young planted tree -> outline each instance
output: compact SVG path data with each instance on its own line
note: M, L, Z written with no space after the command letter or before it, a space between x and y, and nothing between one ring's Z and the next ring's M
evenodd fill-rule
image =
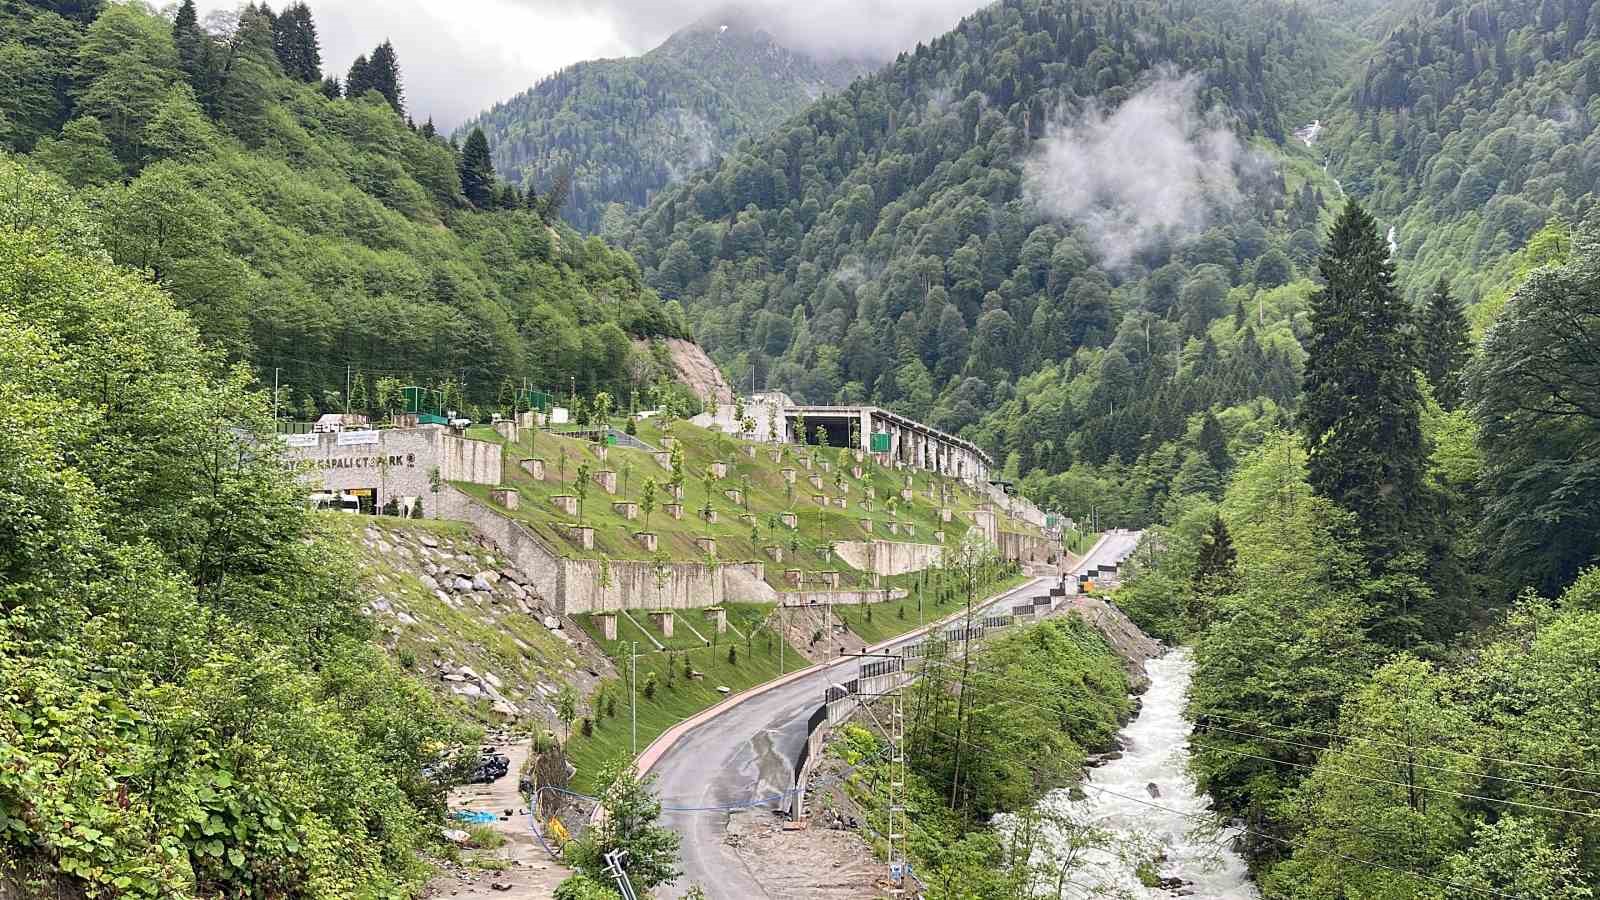
M704 504L701 509L701 515L707 525L709 531L712 508L712 493L714 489L715 477L714 471L709 465L702 474L702 478L705 495Z
M614 408L614 399L608 392L599 392L595 396L590 407L591 421L591 426L602 429L607 428Z
M686 480L685 464L681 445L676 445L671 449L670 466L670 476L669 483L674 490L675 499L681 499L682 490Z
M563 746L567 741L570 734L570 726L577 717L577 696L570 685L564 684L557 693L556 702L557 719L563 724Z
M577 499L579 524L584 523L585 501L588 489L590 474L590 465L586 460L578 465L576 472L576 482L574 486L574 493Z
M828 437L826 428L823 424L818 424L815 429L815 434L816 444L820 447L828 447Z
M644 531L648 531L650 518L656 508L658 487L654 478L647 478L642 486L639 504L643 519Z
M664 599L663 595L670 581L671 574L670 559L664 551L658 551L652 558L652 567L651 571L657 594L658 604Z

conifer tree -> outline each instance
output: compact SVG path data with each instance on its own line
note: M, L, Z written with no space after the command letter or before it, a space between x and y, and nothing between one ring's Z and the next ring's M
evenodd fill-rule
M319 90L326 97L331 100L338 100L343 94L343 89L341 83L336 77L329 76L322 79Z
M305 83L316 83L322 79L320 49L314 21L309 7L303 1L289 6L274 21L274 50L286 75Z
M1453 410L1460 404L1462 396L1461 373L1470 356L1469 328L1464 312L1451 295L1448 281L1441 277L1430 295L1422 314L1420 326L1420 346L1421 364L1440 406L1447 410Z
M1216 580L1230 578L1234 572L1237 555L1229 531L1220 515L1213 515L1212 520L1201 540L1192 582L1197 586L1203 586Z
M373 87L371 68L367 56L363 54L357 57L350 67L345 80L344 88L345 96L351 99L357 99Z
M391 42L386 40L372 52L369 63L370 88L378 91L400 115L404 115L403 89L396 55Z
M474 128L463 147L459 167L460 180L463 194L476 208L487 209L496 202L495 175L486 137L480 128Z
M1355 201L1349 201L1333 227L1318 265L1325 285L1311 297L1311 326L1299 422L1308 450L1308 480L1316 492L1355 514L1373 562L1380 562L1402 548L1402 538L1416 524L1424 502L1422 480L1427 454L1420 425L1421 394L1417 384L1413 344L1406 336L1409 313L1393 286L1394 273L1387 248L1372 217Z
M1225 436L1222 431L1220 423L1214 414L1208 410L1204 415L1197 439L1197 447L1206 457L1208 461L1219 475L1226 475L1232 465L1232 460L1228 452Z
M198 94L203 96L206 92L204 82L204 51L207 39L198 24L197 12L194 0L184 0L175 16L172 33L180 67Z

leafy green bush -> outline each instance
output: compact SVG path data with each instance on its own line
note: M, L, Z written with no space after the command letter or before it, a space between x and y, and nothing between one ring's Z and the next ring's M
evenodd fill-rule
M88 894L177 898L231 894L332 898L401 892L422 876L415 851L431 841L443 812L444 788L422 774L451 746L469 739L432 698L371 643L348 560L323 538L292 472L271 453L269 404L207 350L169 296L139 275L117 268L93 242L86 212L57 186L0 157L0 180L16 199L0 229L0 401L9 416L0 447L0 661L0 754L0 860L68 876Z
M592 878L586 874L575 874L563 880L554 891L554 900L616 900L620 895L605 883Z

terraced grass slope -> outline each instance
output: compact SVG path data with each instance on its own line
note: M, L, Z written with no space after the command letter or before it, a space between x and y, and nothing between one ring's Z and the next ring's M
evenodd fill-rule
M716 559L729 562L765 562L768 584L785 590L784 570L797 568L809 573L838 572L840 588L874 586L873 579L839 559L833 548L838 542L864 540L935 544L940 531L949 545L959 542L988 498L960 482L925 472L901 473L856 457L843 448L756 444L679 421L663 427L648 421L638 426L640 440L655 448L675 442L681 461L683 499L672 498L670 453L598 445L580 438L523 429L514 443L485 427L473 429L469 436L505 445L504 485L520 492L517 509L496 508L532 529L561 554L574 557L643 560L703 561L708 555L696 540L713 538ZM656 482L657 505L647 522L641 508L631 520L620 504L642 502L647 480ZM580 466L589 474L578 516L559 509L556 498L578 495ZM997 511L1001 531L1039 535L1034 527ZM568 526L579 520L593 529L593 548L584 548ZM489 504L493 490L489 486L458 484L461 490ZM616 473L616 494L608 494L594 478L601 472ZM542 460L544 477L536 478L520 461ZM656 551L651 551L637 535L645 530L656 535ZM882 578L881 587L904 585L909 577ZM716 521L708 521L702 513L709 507ZM718 463L723 467L720 476L709 471ZM941 509L950 510L950 522L943 521ZM676 517L668 504L682 505Z

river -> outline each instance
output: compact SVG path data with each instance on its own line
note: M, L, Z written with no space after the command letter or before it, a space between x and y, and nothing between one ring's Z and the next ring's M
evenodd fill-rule
M1136 874L1137 863L1163 853L1165 858L1154 865L1154 875L1183 880L1183 895L1198 900L1247 900L1260 896L1249 878L1244 860L1229 848L1234 831L1218 827L1208 812L1208 799L1197 790L1187 770L1187 744L1192 727L1182 714L1193 665L1188 649L1175 649L1145 665L1151 684L1143 696L1141 713L1120 732L1124 756L1089 771L1082 788L1084 799L1074 801L1066 790L1052 792L1041 801L1040 811L1065 817L1078 829L1098 830L1107 838L1083 850L1062 897L1170 898L1178 894L1173 890L1143 886ZM1072 839L1064 831L1051 835L1060 854ZM1154 785L1160 796L1152 797L1148 786Z

